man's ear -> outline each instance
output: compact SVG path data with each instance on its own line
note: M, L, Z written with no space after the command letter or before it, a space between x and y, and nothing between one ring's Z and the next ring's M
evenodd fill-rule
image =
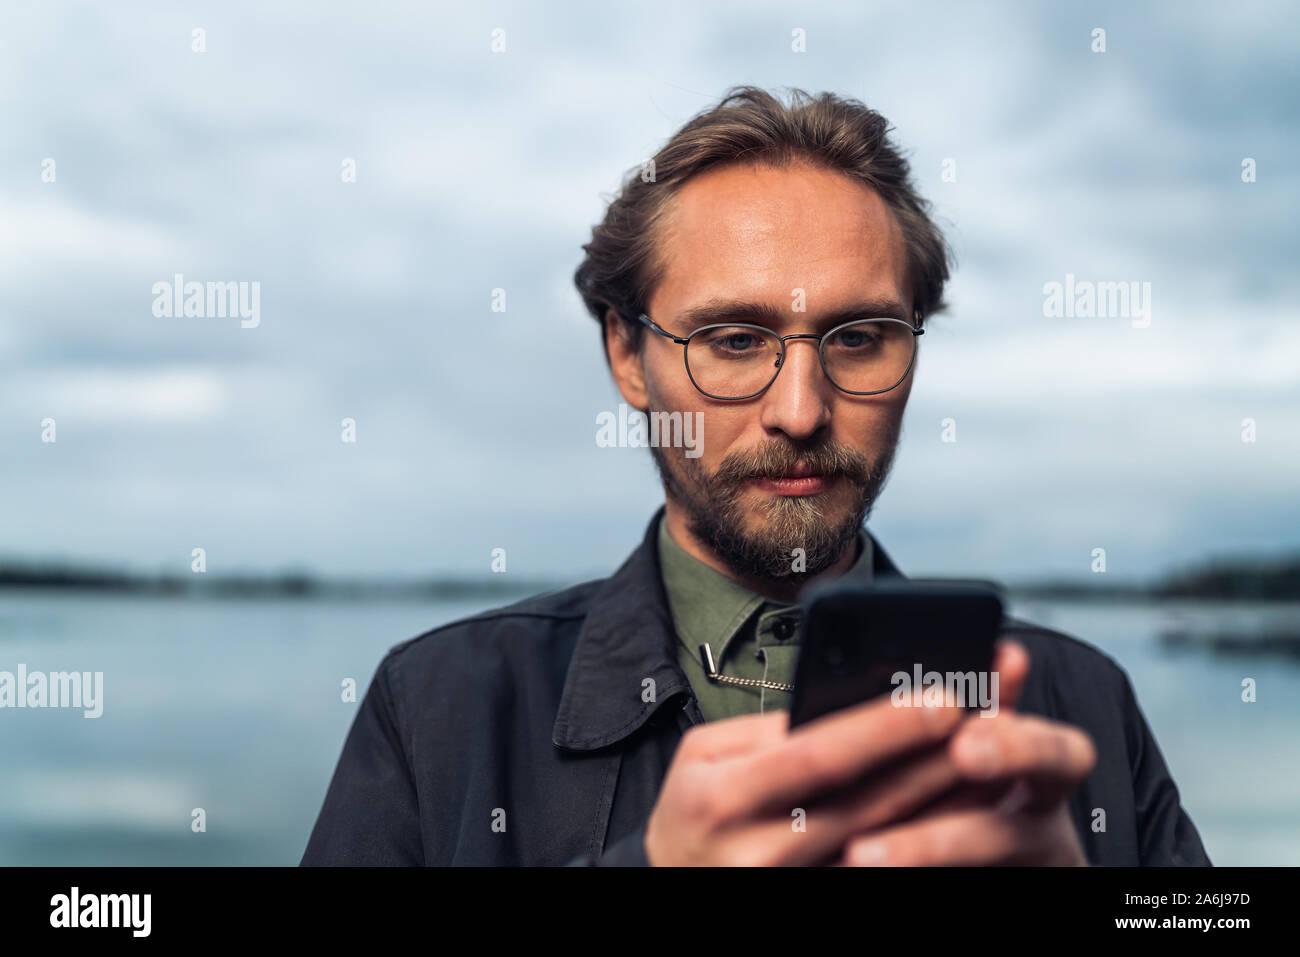
M633 341L632 336L625 323L613 309L607 309L603 323L606 348L609 359L612 375L619 390L627 404L633 408L643 410L648 409L648 399L644 376L641 351Z

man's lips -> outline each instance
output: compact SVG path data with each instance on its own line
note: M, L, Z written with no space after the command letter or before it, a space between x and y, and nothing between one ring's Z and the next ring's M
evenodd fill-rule
M795 468L779 477L760 477L752 480L759 489L774 494L798 496L818 494L826 490L831 479L824 475L814 474L808 469Z

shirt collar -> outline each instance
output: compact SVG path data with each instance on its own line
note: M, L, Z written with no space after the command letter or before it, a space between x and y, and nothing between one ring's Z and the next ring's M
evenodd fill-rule
M658 521L657 546L665 589L677 634L693 656L701 644L708 642L719 664L725 658L729 645L756 610L762 608L760 624L767 619L792 614L801 618L799 604L767 599L690 554L670 535L664 517ZM872 575L872 540L861 528L857 540L857 558L843 576L870 582Z
M566 750L587 751L615 744L638 730L664 703L677 696L691 693L690 685L677 660L675 631L663 580L658 547L658 526L665 510L661 505L649 522L641 543L593 595L570 662L553 730L553 744ZM864 532L871 546L869 564L874 577L903 575L869 532Z

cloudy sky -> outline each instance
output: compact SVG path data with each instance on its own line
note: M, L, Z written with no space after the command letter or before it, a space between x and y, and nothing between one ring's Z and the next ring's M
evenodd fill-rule
M572 579L608 573L636 543L661 494L647 450L597 448L595 416L618 405L595 330L570 283L583 244L623 175L734 83L839 91L886 114L958 255L950 311L929 326L893 475L869 526L906 573L1088 577L1091 549L1105 547L1112 577L1140 580L1213 554L1300 547L1300 286L1297 10L1289 4L1050 4L788 3L223 3L5 3L0 19L0 551L6 557L81 559L144 570L186 570L192 547L207 549L209 571L304 567L337 574L487 573L490 548L506 547L511 573ZM260 283L260 323L155 316L153 286L180 273L188 279ZM1066 279L1151 283L1151 320L1044 316L1043 285ZM356 419L357 443L339 440L344 417ZM956 420L958 442L941 442L943 419ZM492 311L494 288L507 290L507 311ZM806 52L791 51L793 30L806 30ZM44 419L55 420L57 442L42 442ZM1243 419L1255 420L1256 442L1242 442ZM1255 160L1256 182L1242 182L1244 159ZM356 182L342 182L344 159L355 160ZM1106 52L1094 52L1093 29L1105 29Z

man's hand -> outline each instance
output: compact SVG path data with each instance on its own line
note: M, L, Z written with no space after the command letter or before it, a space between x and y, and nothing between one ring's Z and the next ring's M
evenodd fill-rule
M960 724L972 720L964 709L950 705L897 708L887 696L826 715L790 733L788 711L738 717L697 726L686 732L669 768L646 832L646 852L651 865L821 864L842 860L845 845L859 834L910 818L963 783L962 771L945 745ZM1018 644L1000 643L994 667L1000 674L1000 707L1014 701L1028 673L1028 656Z
M646 830L646 854L652 865L791 865L820 863L841 853L845 843L859 833L908 816L944 794L961 779L957 766L942 745L966 716L960 707L898 708L886 696L833 713L790 732L786 710L738 717L692 727L684 736L670 766Z
M1087 866L1087 861L1068 811L1068 798L1096 764L1095 748L1086 733L1070 725L1013 712L1028 673L1028 655L1018 642L1000 642L998 656L1001 691L997 716L969 718L947 742L947 751L961 777L962 785L906 822L853 838L837 863L851 865L1022 864Z
M964 789L932 806L912 820L856 837L847 843L841 863L851 865L982 865L987 864L1088 865L1068 810L1068 797L1095 766L1095 749L1087 734L1069 725L1007 711L989 719L972 718L950 739L948 751L965 781L973 785L1007 785L997 804L972 799L973 790Z
M872 858L883 848L889 862L968 863L1014 858L1046 863L1084 862L1063 801L1092 766L1091 743L1077 730L1004 712L1017 699L1028 671L1028 656L1019 644L1001 642L995 667L1000 673L999 715L993 719L972 717L956 706L896 707L885 697L827 715L790 733L784 710L714 722L688 730L674 758L646 830L646 849L649 862L656 865L860 863L864 848ZM966 749L991 735L1001 756L988 765ZM1026 802L989 825L990 805L1004 798Z

